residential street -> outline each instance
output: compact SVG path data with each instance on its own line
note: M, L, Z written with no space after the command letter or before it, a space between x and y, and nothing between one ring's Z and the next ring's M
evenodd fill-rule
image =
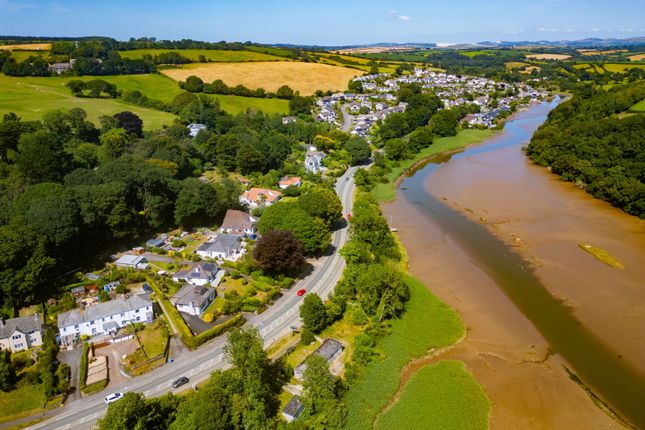
M34 429L88 429L103 415L106 409L104 398L107 394L118 391L136 391L151 397L162 395L173 390L171 386L172 382L182 376L190 377L190 383L178 390L186 390L207 379L212 371L229 366L224 359L223 348L227 339L222 335L194 352L185 352L172 363L166 365L150 373L115 386L87 398L70 402L63 408L54 412L51 419L30 427ZM271 307L260 315L253 315L248 318L247 324L257 327L267 346L291 331L291 326L301 326L298 308L303 299L296 294L298 290L304 288L308 293L315 292L324 300L333 290L342 274L345 263L337 251L348 241L349 227L346 225L333 233L332 241L333 253L320 258L320 263L309 276L301 280L295 285ZM352 167L336 181L336 191L343 205L343 213L351 212L353 201L354 185L353 176L358 167Z

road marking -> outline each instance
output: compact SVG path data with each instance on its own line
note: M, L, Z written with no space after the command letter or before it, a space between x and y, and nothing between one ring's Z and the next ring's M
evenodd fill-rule
M91 420L97 417L98 413L95 413L95 414L81 418L79 421L79 423L83 423L87 421Z
M194 371L194 369L192 369L188 372L187 376L189 377L192 376L192 375Z
M163 389L165 386L165 384L161 383L163 384L159 384L156 388L155 391L159 391Z
M71 427L71 423L64 426L56 428L58 429L56 430L65 430Z

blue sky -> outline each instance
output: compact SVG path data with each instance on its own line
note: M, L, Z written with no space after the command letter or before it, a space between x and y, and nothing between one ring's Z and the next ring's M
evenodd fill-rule
M99 35L125 39L144 36L165 39L191 38L201 40L253 41L257 42L332 45L384 42L429 42L452 43L506 40L543 40L645 36L645 0L445 0L441 1L385 0L358 1L350 0L241 0L229 1L213 0L179 1L105 0L101 1L81 0L42 1L38 0L0 0L0 34L11 35L76 36Z

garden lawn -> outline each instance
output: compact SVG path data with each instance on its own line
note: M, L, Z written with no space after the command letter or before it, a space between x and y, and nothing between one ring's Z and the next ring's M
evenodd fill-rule
M417 154L413 158L400 161L399 166L392 169L392 171L386 176L389 181L387 184L377 184L371 192L376 199L380 202L392 200L396 197L396 180L408 169L416 163L439 153L464 147L471 144L478 143L487 138L493 135L493 131L489 129L485 130L467 129L459 132L456 136L441 138L434 141L434 143Z
M122 58L142 58L147 54L154 56L164 53L172 52L177 53L195 62L199 62L199 56L204 55L208 61L215 62L237 62L260 61L282 61L286 60L284 57L272 55L262 52L243 50L218 50L196 49L137 49L139 50L121 51L119 53Z
M632 106L629 110L632 111L641 112L645 112L645 99L644 99Z
M374 421L386 406L397 390L400 383L401 369L413 359L427 354L431 349L451 345L464 335L465 328L457 313L434 296L423 284L411 277L405 277L410 290L410 299L402 318L392 322L391 333L378 341L377 348L383 358L378 358L367 366L363 374L350 388L346 396L346 402L349 410L346 428L354 430L373 428ZM398 425L392 428L403 428Z
M145 130L159 129L165 124L169 125L173 123L175 116L171 114L128 104L115 99L99 99L74 97L64 84L72 78L64 77L9 77L0 73L0 115L11 112L15 113L24 120L37 120L42 118L43 113L49 110L60 109L82 108L87 112L89 120L97 124L99 116L110 115L124 111L131 111L137 114L143 121ZM115 83L129 80L129 76L109 77L92 77L92 79L99 78ZM163 79L171 84L171 80ZM164 79L160 76L155 78Z
M392 405L386 412L376 420L375 430L386 430L398 428L421 430L440 429L444 430L479 429L487 429L491 405L485 393L465 367L463 363L459 361L448 360L432 365L425 366L410 378L397 402Z
M0 422L21 418L40 411L46 403L46 398L42 388L42 384L36 385L29 385L12 391L7 393L0 391Z

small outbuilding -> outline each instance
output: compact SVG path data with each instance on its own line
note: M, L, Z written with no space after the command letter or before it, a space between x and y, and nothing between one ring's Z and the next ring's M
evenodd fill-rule
M286 421L290 423L299 417L304 409L304 406L299 396L293 396L287 404L282 411L282 415Z

